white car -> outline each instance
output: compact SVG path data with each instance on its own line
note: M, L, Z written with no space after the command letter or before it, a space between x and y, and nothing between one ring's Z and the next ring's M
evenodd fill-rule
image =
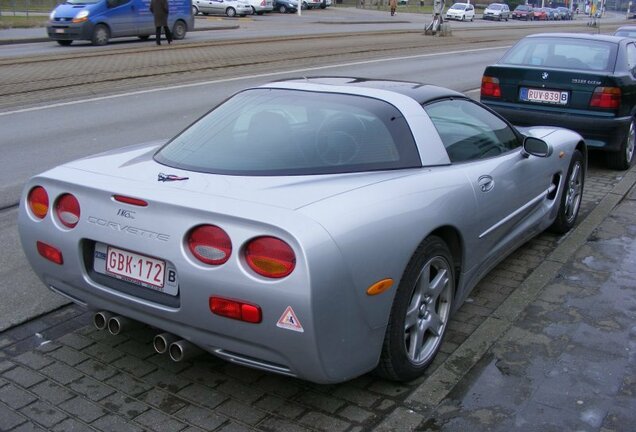
M273 5L273 0L248 0L250 5L252 9L253 14L261 15L265 12L269 12L273 11L274 6Z
M251 15L253 12L252 7L247 0L192 0L192 12L194 16L200 13L205 15L210 14L224 14L229 17Z
M473 4L468 3L455 3L447 10L445 18L448 20L452 19L456 20L465 21L473 21L475 13Z

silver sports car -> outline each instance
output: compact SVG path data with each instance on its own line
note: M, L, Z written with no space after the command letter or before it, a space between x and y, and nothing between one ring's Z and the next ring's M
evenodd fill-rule
M149 143L105 153L59 166L27 181L19 214L19 229L25 253L37 274L49 288L95 311L95 325L117 334L131 323L144 323L156 329L155 349L179 361L202 349L235 363L321 383L341 382L373 370L390 379L409 380L419 376L438 352L451 316L479 280L511 251L547 228L563 234L573 226L580 207L588 153L580 134L556 127L515 128L491 110L457 92L427 84L339 77L321 77L277 82L238 92L166 143Z

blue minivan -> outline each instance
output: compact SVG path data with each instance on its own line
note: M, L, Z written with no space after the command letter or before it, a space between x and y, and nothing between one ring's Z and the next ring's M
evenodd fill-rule
M150 0L69 0L57 6L51 13L47 28L49 38L56 41L61 45L69 45L75 40L87 40L92 41L93 45L106 45L110 38L136 36L144 40L155 34L155 28L152 14L149 9ZM194 29L194 19L192 13L192 0L169 0L169 12L168 23L172 31L174 39L184 39L186 32Z

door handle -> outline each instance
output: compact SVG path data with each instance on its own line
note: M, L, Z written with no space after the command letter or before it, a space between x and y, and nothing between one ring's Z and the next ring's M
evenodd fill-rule
M491 176L487 175L483 175L479 177L478 182L479 187L482 192L487 192L491 191L494 187L495 183L494 179Z

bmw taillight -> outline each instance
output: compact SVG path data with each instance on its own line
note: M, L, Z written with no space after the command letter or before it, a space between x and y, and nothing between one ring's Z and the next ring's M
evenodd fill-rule
M36 218L41 219L45 217L48 212L49 206L49 200L48 195L45 189L40 186L36 186L30 190L27 199L28 205L31 212Z
M499 79L494 77L484 76L483 75L481 85L481 96L501 98L501 89L499 83Z
M74 228L80 220L80 206L78 201L74 195L66 193L58 198L55 207L56 214L60 222L67 228Z
M255 305L236 300L217 297L209 297L209 308L214 314L251 323L260 323L262 320L262 315L261 308L257 305Z
M611 109L617 109L620 107L621 97L621 89L617 87L596 87L592 96L590 103L590 107L604 108Z
M268 236L256 238L250 241L245 248L244 253L246 261L251 269L260 275L271 278L281 278L287 276L294 270L296 262L296 258L293 250L287 243L277 238Z
M232 244L230 239L226 232L217 226L211 225L201 225L191 230L187 238L187 241L190 252L200 261L206 264L215 265L219 265L225 263L230 257L232 250Z

